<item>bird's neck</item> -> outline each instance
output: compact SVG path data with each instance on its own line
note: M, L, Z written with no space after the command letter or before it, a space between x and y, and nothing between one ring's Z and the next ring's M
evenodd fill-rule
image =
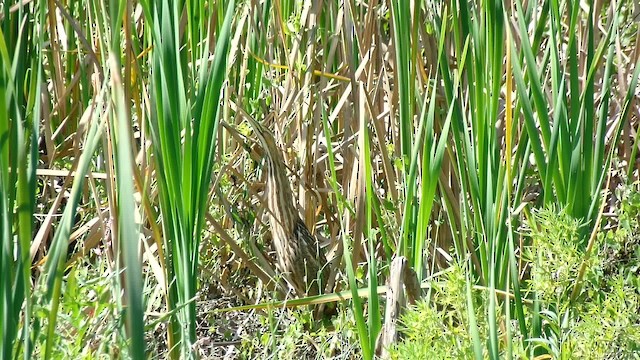
M283 227L286 233L290 233L293 229L296 220L299 216L295 204L290 182L286 174L286 170L282 158L275 157L269 160L269 174L267 184L268 205L271 210L270 218L274 226L279 226Z

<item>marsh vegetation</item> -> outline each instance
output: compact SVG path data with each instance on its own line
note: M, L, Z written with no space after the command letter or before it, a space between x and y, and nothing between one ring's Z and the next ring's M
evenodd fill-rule
M638 165L640 5L632 0L447 1L149 0L39 1L0 2L0 358L160 358L371 359L381 354L393 359L640 359L640 177ZM270 155L277 153L284 163L279 180L291 188L293 208L326 256L321 295L305 296L279 268L268 198ZM401 298L397 341L376 347L391 313L385 311L394 259L406 261L405 305ZM276 140L275 147L260 139L261 127ZM412 280L417 284L417 299L413 299ZM332 310L317 317L319 306Z

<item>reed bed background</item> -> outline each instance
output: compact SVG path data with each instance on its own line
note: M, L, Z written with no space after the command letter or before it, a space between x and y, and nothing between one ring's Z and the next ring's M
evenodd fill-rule
M633 1L337 1L250 0L244 1L102 1L25 1L0 4L0 320L0 358L187 358L226 356L240 358L373 358L384 319L385 289L393 259L404 256L422 288L421 299L402 321L405 338L388 355L397 358L637 358L640 348L638 275L637 271L639 227L637 132L639 116L640 5ZM265 122L280 142L301 216L329 255L334 293L294 300L276 269L263 199L265 158L243 114ZM335 302L339 314L322 324L313 321L307 304Z

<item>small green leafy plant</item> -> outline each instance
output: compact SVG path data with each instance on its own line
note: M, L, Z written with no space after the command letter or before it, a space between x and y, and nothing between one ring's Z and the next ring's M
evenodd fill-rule
M563 211L557 211L552 207L534 211L524 235L528 244L523 253L529 269L524 275L522 292L528 305L526 314L527 322L540 327L540 336L531 338L524 344L520 341L524 334L505 317L504 305L497 320L502 330L499 354L505 355L508 347L515 358L592 359L640 359L640 280L638 276L640 225L637 216L640 210L640 192L626 189L619 192L620 201L616 215L618 225L600 233L596 247L598 251L586 259L584 247L577 241L582 224ZM409 310L402 318L404 338L391 351L392 359L474 359L470 325L465 297L465 276L463 267L454 264L446 274L431 283L430 297ZM481 288L476 286L472 294L478 335L486 339L487 329L485 312L488 302ZM571 292L576 283L582 262L588 261L581 293L571 302Z

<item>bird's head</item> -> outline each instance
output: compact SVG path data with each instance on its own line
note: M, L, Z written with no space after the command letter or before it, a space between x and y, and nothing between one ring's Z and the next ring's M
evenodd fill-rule
M276 142L274 137L269 129L259 122L250 116L245 117L253 129L261 145L266 153L265 155L271 158L279 154L279 149ZM271 114L266 118L268 119L273 117L273 114Z

